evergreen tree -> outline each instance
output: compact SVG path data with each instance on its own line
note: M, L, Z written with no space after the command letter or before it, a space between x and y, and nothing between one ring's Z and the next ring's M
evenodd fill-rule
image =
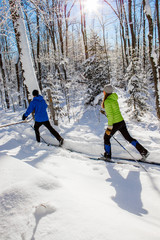
M112 68L111 67L112 80L112 84L117 87L126 89L126 82L124 76L122 61L122 57L121 54L120 49L116 48L116 50L112 50L110 53L111 57L112 56L111 60L111 64Z
M139 60L135 58L134 59L130 65L127 70L126 77L127 82L128 80L128 86L127 88L128 92L130 95L127 101L129 109L128 110L130 113L131 118L135 119L139 121L141 120L141 118L144 114L146 112L149 110L149 107L147 103L148 96L147 79L145 72L141 70L141 64Z
M84 62L83 66L84 70L84 74L83 74L88 81L86 82L87 84L87 92L85 104L94 104L94 100L97 95L101 92L105 84L110 82L110 64L109 60L104 52L104 49L101 43L101 41L99 37L96 33L92 31L90 40L89 53L90 57Z

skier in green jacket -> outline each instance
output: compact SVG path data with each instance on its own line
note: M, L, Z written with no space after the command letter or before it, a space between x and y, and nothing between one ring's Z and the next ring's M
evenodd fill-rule
M115 93L113 93L113 87L110 85L105 85L103 93L104 93L104 98L102 104L102 108L104 108L108 119L108 126L106 132L105 130L104 139L104 147L105 151L104 156L107 160L110 160L111 158L111 147L110 138L116 133L114 132L120 131L124 138L129 142L138 150L144 160L145 159L148 157L149 153L137 140L131 137L128 131L124 120L122 116L119 108L118 99L118 95Z

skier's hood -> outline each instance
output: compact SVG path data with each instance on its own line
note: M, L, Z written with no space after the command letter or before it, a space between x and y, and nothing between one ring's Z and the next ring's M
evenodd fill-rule
M41 95L37 95L39 96L34 97L33 101L37 101L40 102L44 100L42 96Z
M109 99L116 100L117 102L118 98L118 95L115 93L111 93L113 94L109 95L107 99Z

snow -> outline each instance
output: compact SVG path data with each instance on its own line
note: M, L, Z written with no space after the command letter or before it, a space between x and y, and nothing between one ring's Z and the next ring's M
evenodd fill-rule
M25 83L27 87L29 94L30 98L31 98L33 90L36 89L40 92L39 86L37 80L35 72L33 65L33 62L31 56L31 52L28 39L25 25L24 20L24 18L21 6L19 6L19 13L20 17L18 21L18 30L20 33L20 42L22 54L21 57L22 62L24 71Z
M0 129L0 237L1 240L79 240L139 240L143 239L148 240L159 240L160 234L160 167L144 164L142 165L148 170L147 174L142 168L138 168L128 164L117 164L107 163L90 159L89 156L99 156L103 151L103 136L105 127L107 124L106 118L98 113L98 109L91 107L82 114L78 122L68 123L65 119L61 122L59 127L55 127L65 139L64 147L60 148L36 142L34 132L30 125L33 125L33 122L16 125ZM128 121L129 119L125 112L126 108L125 98L123 93L119 92L119 101L121 110L126 121L130 134L135 137L150 151L150 155L148 159L160 163L159 153L160 137L160 129L159 122L153 114L146 114L143 122L139 123ZM1 109L1 114L0 125L14 121L20 121L24 111L15 112L9 111L5 111ZM112 138L112 151L114 156L129 156ZM139 155L131 145L127 144L118 132L115 136L138 160ZM56 144L56 140L52 138L45 128L41 127L40 131L43 138L49 142ZM66 147L78 152L67 151Z
M152 18L152 14L149 0L145 0L145 12L146 14L151 16Z

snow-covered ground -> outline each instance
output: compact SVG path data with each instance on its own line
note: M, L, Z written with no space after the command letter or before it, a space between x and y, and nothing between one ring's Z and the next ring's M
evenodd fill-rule
M114 240L160 240L160 167L143 164L148 173L141 169L128 164L118 164L106 163L102 161L91 160L88 156L99 156L103 151L103 139L104 129L107 123L105 116L100 116L96 108L90 108L84 112L77 122L69 124L67 121L62 121L57 129L61 133L65 140L64 147L60 148L36 142L34 132L30 125L33 125L33 122L16 125L4 128L0 128L0 240L7 240ZM120 98L121 109L127 123L128 128L131 134L150 151L150 155L148 159L160 163L160 127L158 121L153 115L146 115L142 123L131 122L125 113L125 108L124 99ZM20 120L24 111L16 112L1 110L0 125ZM129 156L112 138L112 151L114 156ZM138 159L139 155L131 145L129 145L118 133L114 136ZM40 131L44 139L56 143L45 128L41 127ZM64 148L70 148L79 152L71 152Z

